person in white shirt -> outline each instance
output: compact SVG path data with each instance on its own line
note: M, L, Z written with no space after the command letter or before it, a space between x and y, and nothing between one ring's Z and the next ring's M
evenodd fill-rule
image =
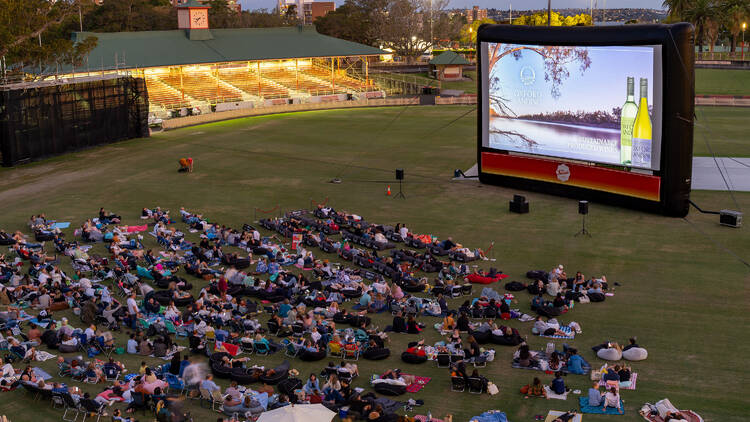
M406 238L409 232L408 228L405 225L400 228L399 233L403 239L407 239Z
M316 344L318 343L322 336L318 331L316 326L312 328L311 337L312 341Z
M126 352L129 354L137 354L138 352L138 343L135 339L135 334L131 334L126 347Z
M89 341L96 337L96 328L92 323L84 332L84 333Z
M616 387L611 387L604 397L604 404L602 410L605 411L606 407L610 407L615 408L621 413L622 413L620 397Z

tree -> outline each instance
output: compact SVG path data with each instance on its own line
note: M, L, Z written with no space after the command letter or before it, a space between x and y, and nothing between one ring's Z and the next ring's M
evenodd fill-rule
M314 23L318 32L330 36L369 45L374 45L378 42L373 29L372 22L366 11L358 5L353 0L347 0L343 5L323 16L316 19Z
M714 0L694 0L691 4L689 8L683 11L682 17L693 24L696 29L696 42L699 46L699 51L702 53L707 24L712 21L717 20L719 15L719 9Z
M257 9L259 10L247 11L243 11L240 18L241 20L242 27L260 28L285 26L287 23L283 16L276 12L263 9Z
M106 1L86 15L84 21L84 29L88 31L101 32L126 32L135 31L168 30L177 28L176 11L168 0L119 0L117 1Z
M693 4L694 0L664 0L662 5L669 10L670 21L679 21L684 19L684 15L685 11L691 8Z
M464 26L461 30L460 42L463 44L475 45L476 43L478 28L483 24L497 24L494 20L488 18L488 19L475 20L470 24Z
M406 58L410 61L420 56L434 45L434 17L443 13L448 4L448 0L372 0L375 7L371 9L370 16L375 36L381 41L384 47L392 49L396 55ZM368 0L358 0L363 3Z
M742 30L742 24L747 21L750 16L750 2L747 0L729 0L724 2L720 5L721 11L727 18L727 28L732 35L731 44L731 51L734 53L736 49L738 38Z
M70 33L61 28L77 23L79 15L93 6L93 2L86 0L0 0L0 57L5 58L8 68L18 68L22 64L35 63L41 66L58 61L69 63L78 63L97 44L95 39L75 46L70 37Z
M582 14L571 16L564 16L552 10L551 15L551 26L569 26L592 25L592 20L591 15L586 14ZM540 26L548 26L548 12L538 12L530 15L525 15L512 20L512 24L517 25Z

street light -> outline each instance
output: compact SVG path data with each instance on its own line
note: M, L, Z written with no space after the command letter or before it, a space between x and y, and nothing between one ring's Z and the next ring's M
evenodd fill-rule
M747 25L746 21L745 23L744 21L742 24L742 37L741 56L741 60L744 61L744 51L745 45L744 36Z

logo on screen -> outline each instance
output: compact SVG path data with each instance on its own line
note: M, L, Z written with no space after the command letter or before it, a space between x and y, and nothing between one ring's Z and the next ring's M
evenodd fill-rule
M535 81L536 76L534 70L529 66L523 66L520 71L520 79L523 85L526 86L532 85Z
M570 176L570 169L567 165L563 164L561 164L556 168L556 173L557 179L561 181L562 182L566 182L569 180Z

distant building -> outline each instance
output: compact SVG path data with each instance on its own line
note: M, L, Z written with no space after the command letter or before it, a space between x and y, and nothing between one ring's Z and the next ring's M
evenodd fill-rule
M324 16L328 13L333 11L336 9L335 2L331 1L299 0L278 0L278 10L280 14L286 14L288 9L293 6L295 7L298 18L304 25L311 25L316 18Z
M467 21L470 25L473 21L487 19L488 17L488 9L481 9L477 6L473 6L473 8L465 10L465 14Z
M227 0L227 6L231 9L237 12L241 12L241 6L238 0ZM186 4L191 0L171 0L173 6L177 6ZM204 3L208 2L210 0L198 0L199 2ZM100 2L104 0L102 0L94 0Z

